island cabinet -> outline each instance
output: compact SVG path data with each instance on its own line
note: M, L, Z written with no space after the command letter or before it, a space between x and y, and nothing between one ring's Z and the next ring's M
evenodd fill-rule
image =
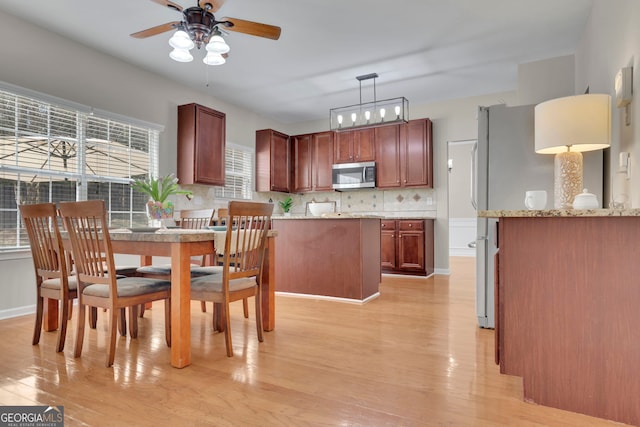
M382 219L381 224L381 267L383 272L388 273L422 275L431 275L434 271L434 232L432 219Z
M290 192L290 149L289 136L277 131L270 129L265 129L256 131L256 165L255 169L256 183L256 191L260 192L265 191Z
M375 145L374 141L375 133L373 128L367 128L365 129L336 132L334 140L334 163L345 163L375 161Z
M226 143L225 114L201 105L193 104L178 105L177 176L180 184L201 184L225 186L225 153Z
M293 186L292 191L296 193L301 193L315 191L332 191L333 138L334 136L333 132L328 131L317 133L293 136L292 141Z
M513 216L500 216L498 226L499 257L496 302L496 322L498 346L496 355L501 373L522 377L523 396L526 401L634 425L640 425L640 376L637 371L640 358L640 309L640 264L638 260L638 242L640 238L640 209L628 210L634 216L624 216L624 212L603 210L569 210L539 211L529 217L533 211L514 211ZM510 215L509 211L493 211L499 215Z
M276 263L275 268L275 291L281 292L339 298L360 301L366 301L378 296L381 278L380 257L380 219L368 217L364 218L294 218L274 218L272 220L272 228L278 233L275 241Z
M430 119L416 119L404 124L384 126L375 128L375 140L377 171L377 188L414 187L433 187L433 168L432 125Z

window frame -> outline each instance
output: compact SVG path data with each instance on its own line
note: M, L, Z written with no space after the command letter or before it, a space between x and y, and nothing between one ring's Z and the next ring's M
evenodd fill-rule
M27 181L23 181L23 175L33 177L32 181L48 183L42 187L48 194L43 196L36 191L35 201L85 200L101 198L106 202L110 222L118 216L117 226L137 225L136 221L147 221L143 198L128 187L133 177L148 176L157 176L159 168L159 134L164 130L162 126L102 110L98 110L79 104L16 86L0 81L0 92L8 104L0 104L0 114L7 110L3 107L11 104L11 97L15 98L13 125L12 129L10 114L5 127L0 120L0 131L7 142L5 153L10 153L13 139L17 153L24 141L20 138L31 138L44 149L49 169L38 168L29 164L29 159L26 155L21 166L21 154L15 154L15 164L0 163L0 173L4 178L15 175L14 191L15 199L0 197L0 213L7 219L0 222L0 229L3 233L0 243L0 254L28 250L28 241L19 213L19 205L24 199L23 188ZM76 151L70 171L62 171L52 168L52 141L65 141ZM41 124L31 136L28 129L19 122L20 115L30 111L29 104L37 106L47 125ZM105 160L96 162L99 166L107 165L106 173L97 173L87 170L86 156L97 147L103 150L100 154ZM61 183L60 178L75 182L71 189L55 191L54 186ZM105 140L96 139L94 131L106 129ZM113 190L118 190L120 205L114 207ZM96 198L90 196L88 188L99 188ZM58 116L67 118L76 117L64 123L55 121ZM131 159L137 154L140 166L137 170ZM64 125L68 135L54 130ZM112 133L112 129L119 132L119 141ZM75 137L69 134L75 126ZM5 187L4 196L10 192ZM105 190L99 189L105 183ZM93 125L95 129L88 130Z
M227 141L225 147L225 187L215 187L214 193L215 199L230 200L252 200L255 189L255 149L241 144L231 143ZM229 157L229 150L236 152L242 152L244 156L248 157L248 164L243 165L245 169L244 173L239 172L233 168L234 159ZM230 177L237 177L248 180L239 188L231 183ZM233 157L235 153L231 153Z

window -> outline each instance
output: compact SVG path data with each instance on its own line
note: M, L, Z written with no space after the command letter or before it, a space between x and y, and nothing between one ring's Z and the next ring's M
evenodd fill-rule
M227 143L225 153L225 187L216 187L215 196L220 198L237 199L252 199L253 185L253 178L252 174L253 168L253 152L250 148Z
M57 105L46 100L5 91L0 86L0 250L10 250L28 247L26 232L21 226L18 205L22 203L34 203L102 199L106 202L112 226L123 227L146 224L145 204L146 196L133 192L129 185L131 178L139 178L156 173L159 129L137 124L134 119L120 118L110 118L108 113L92 113L89 108L66 106L64 101Z

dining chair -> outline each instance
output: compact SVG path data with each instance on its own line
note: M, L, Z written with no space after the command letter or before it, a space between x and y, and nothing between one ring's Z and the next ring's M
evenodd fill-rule
M273 204L267 203L231 201L229 205L228 224L236 224L235 228L227 226L223 258L223 266L216 273L191 279L191 297L195 300L213 301L217 308L214 317L214 329L224 328L227 356L233 357L233 350L230 329L229 302L254 297L257 333L259 342L263 342L263 334L261 304L261 284L263 261L265 252L267 235L273 210ZM217 322L216 318L222 321Z
M225 226L229 222L228 215L228 208L219 208L217 217L214 220L214 224L218 226ZM248 300L246 298L242 300L243 304L243 313L245 318L248 318L249 316ZM220 252L214 255L214 263L217 265L221 265L223 262L223 256ZM202 311L206 313L206 307L204 303L202 303Z
M43 324L44 298L57 300L60 306L58 335L56 348L56 352L62 352L64 348L68 321L70 317L72 301L77 297L77 282L75 277L71 276L68 269L67 256L64 250L58 224L58 219L56 207L54 203L19 205L20 214L28 235L33 261L36 280L36 316L32 344L38 345Z
M76 270L78 302L79 310L78 315L74 356L79 358L82 352L87 306L109 309L109 342L106 357L106 367L113 365L115 355L117 320L120 309L129 308L129 331L131 338L136 338L138 330L137 311L139 305L159 300L164 300L165 308L165 338L167 345L171 347L170 285L169 281L138 277L123 277L117 275L109 231L104 200L93 200L78 202L60 202L59 211L65 224L71 245Z

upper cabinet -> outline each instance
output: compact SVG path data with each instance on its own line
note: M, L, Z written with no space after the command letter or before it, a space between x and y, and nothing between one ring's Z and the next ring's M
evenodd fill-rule
M430 119L416 119L400 125L392 125L375 128L376 159L377 165L377 188L412 187L433 187L432 158L433 154L432 141L432 125Z
M313 191L333 191L332 186L332 166L334 159L334 132L327 131L318 133L301 135L292 137L293 186L292 191L296 193L301 193Z
M365 129L336 132L334 139L334 163L346 163L370 161L375 161L374 128L367 128Z
M256 192L269 191L290 192L290 149L289 136L271 129L265 129L256 131Z
M177 176L180 184L201 184L225 186L225 149L226 143L225 114L197 104L188 104L178 106Z

